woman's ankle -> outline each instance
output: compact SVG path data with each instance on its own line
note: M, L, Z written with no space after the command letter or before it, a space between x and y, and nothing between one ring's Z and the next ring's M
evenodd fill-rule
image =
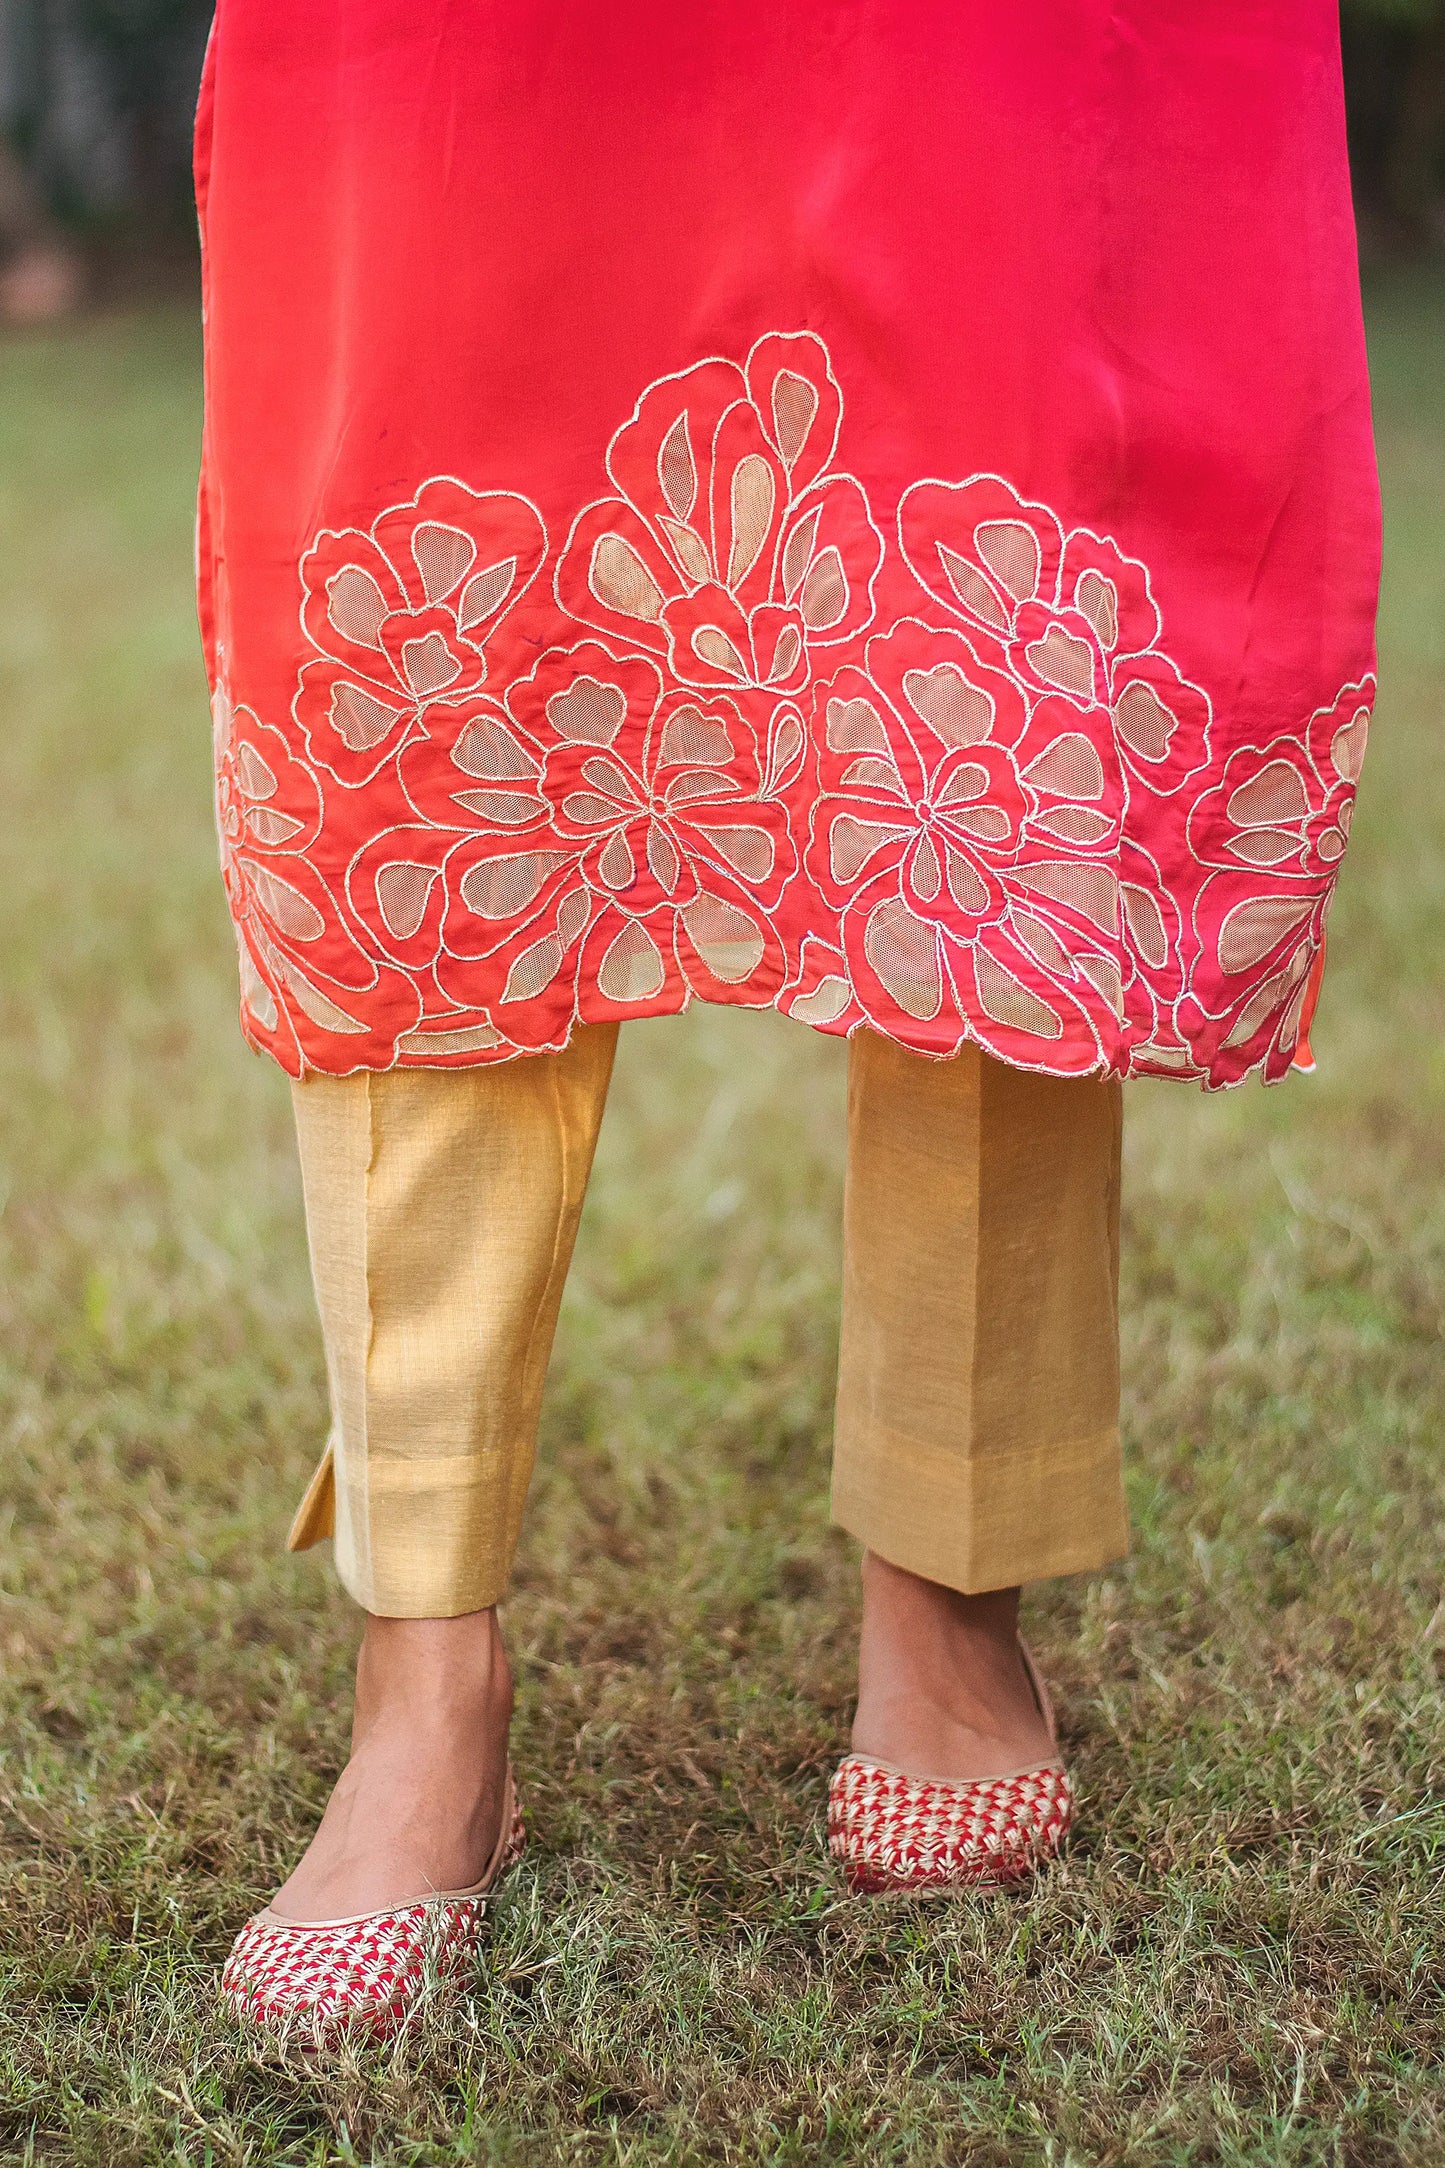
M359 1656L351 1759L337 1782L315 1837L275 1900L284 1917L341 1917L411 1900L429 1889L467 1887L485 1870L498 1838L506 1797L507 1738L512 1706L511 1675L494 1611L448 1620L368 1619Z
M931 1580L896 1565L871 1551L864 1551L861 1568L866 1610L919 1626L932 1633L959 1633L1012 1648L1017 1635L1021 1589L1015 1586L970 1594Z
M417 1619L368 1615L358 1655L352 1741L353 1751L376 1720L395 1718L423 1723L434 1717L467 1725L510 1726L513 1697L511 1671L495 1607L450 1618Z
M864 1560L864 1618L860 1645L858 1710L853 1733L854 1750L918 1773L961 1778L996 1774L1049 1751L1048 1733L1019 1654L1017 1630L1018 1588L968 1595L928 1581L867 1553Z

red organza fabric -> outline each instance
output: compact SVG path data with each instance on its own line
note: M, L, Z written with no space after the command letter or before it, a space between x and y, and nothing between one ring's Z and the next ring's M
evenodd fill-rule
M1371 709L1378 520L1332 0L1027 0L1006 9L969 0L596 1L220 0L199 117L197 171L207 267L207 408L199 545L202 619L214 687L222 860L240 947L244 1030L293 1072L489 1060L564 1044L576 1022L678 1011L692 998L779 1009L837 1034L865 1024L933 1055L970 1040L1022 1067L1234 1079L1288 1068L1312 997Z

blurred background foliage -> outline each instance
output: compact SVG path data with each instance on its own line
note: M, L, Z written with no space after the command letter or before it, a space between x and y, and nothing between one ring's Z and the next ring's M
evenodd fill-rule
M1371 254L1445 250L1445 0L1342 0L1342 26L1352 159L1363 246Z
M0 315L25 318L60 314L96 289L193 276L194 245L189 192L190 124L212 0L0 0ZM1370 259L1445 253L1445 0L1341 0L1352 153L1364 254Z

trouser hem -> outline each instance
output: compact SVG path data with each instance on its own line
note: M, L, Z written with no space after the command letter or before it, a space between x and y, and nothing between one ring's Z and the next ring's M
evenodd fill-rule
M1119 1432L1115 1428L1089 1438L968 1466L893 1435L871 1442L865 1457L854 1444L841 1468L835 1463L830 1506L830 1520L867 1548L902 1569L969 1595L1106 1567L1128 1554L1131 1536L1122 1484Z

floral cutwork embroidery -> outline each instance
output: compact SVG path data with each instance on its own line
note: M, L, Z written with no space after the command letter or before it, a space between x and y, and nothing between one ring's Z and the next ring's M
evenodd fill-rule
M1101 899L1092 955L1068 954L1068 891L1030 885L1032 869L1059 865L1051 820L1085 806L1112 832L1119 814L1100 761L1083 734L1034 735L1027 698L1012 677L983 663L963 636L906 620L868 645L865 670L850 666L819 690L814 718L822 768L811 867L819 891L838 915L849 981L868 1020L893 1037L906 1036L909 1021L943 1024L952 1044L968 1033L1003 1058L1037 1059L1042 1040L1063 1072L1097 1068L1106 1031L1118 1019L1117 908L1109 867L1095 869Z
M293 1071L479 1061L565 1044L577 1021L679 1010L693 998L778 1008L837 1034L866 1024L922 1051L946 1055L967 1038L1027 1068L1194 1076L1215 1085L1288 1068L1316 970L1332 888L1346 845L1374 686L1361 678L1296 730L1216 759L1210 699L1168 655L1147 568L994 475L916 482L902 494L890 552L859 480L839 467L843 400L822 340L801 331L759 338L744 363L713 357L652 384L607 448L611 492L579 512L550 569L543 518L526 498L439 476L362 528L323 531L300 563L302 650L290 733L231 703L220 657L215 742L223 868L242 958L243 1028ZM370 837L355 847L357 805L373 817Z
M754 347L745 366L711 359L649 388L609 449L606 466L619 494L584 509L575 523L557 569L555 595L562 610L598 631L665 657L675 679L699 687L746 686L795 693L808 681L817 650L835 647L863 632L873 617L873 588L885 553L860 482L830 469L840 430L842 401L823 343L811 334L765 336Z
M323 532L301 562L303 630L318 659L303 664L294 713L313 757L342 784L363 785L397 754L434 700L459 697L487 680L487 643L536 576L546 555L546 530L536 509L517 495L475 492L458 482L443 478L428 481L410 503L383 512L368 534Z
M244 1028L273 1050L292 1074L308 1063L325 1069L338 1063L348 1068L393 1060L397 1031L411 1028L421 1013L421 998L404 975L374 961L344 928L334 896L307 856L323 826L322 796L315 776L292 752L283 734L232 703L223 683L213 697L213 727L221 869L238 947Z

